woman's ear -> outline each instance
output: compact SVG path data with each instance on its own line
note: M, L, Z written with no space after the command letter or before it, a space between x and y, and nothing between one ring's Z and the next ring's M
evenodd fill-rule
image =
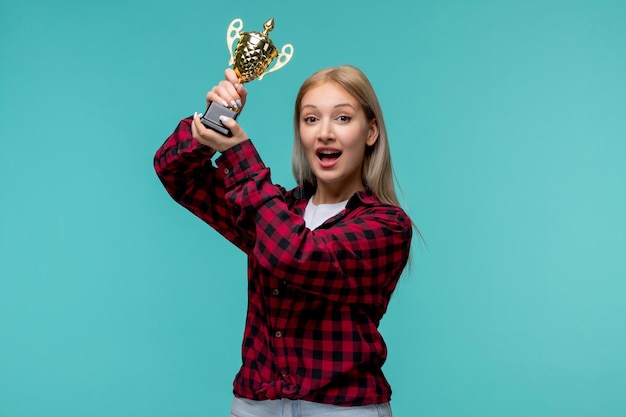
M377 140L379 135L379 131L376 119L374 119L370 122L369 126L368 135L366 142L367 146L373 146Z

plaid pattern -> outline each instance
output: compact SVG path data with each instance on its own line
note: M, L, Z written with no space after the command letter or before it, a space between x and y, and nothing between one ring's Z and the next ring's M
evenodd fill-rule
M377 328L407 260L412 234L410 219L400 208L383 203L367 190L355 194L349 201L345 210L312 232L306 228L302 216L310 194L299 187L289 191L271 183L270 172L249 140L233 147L212 162L214 152L192 139L190 128L191 119L184 119L155 155L155 169L168 192L175 200L214 228L248 255L248 311L242 346L242 366L234 381L234 395L255 400L286 398L350 406L388 402L391 396L391 389L381 370L387 354L386 345Z

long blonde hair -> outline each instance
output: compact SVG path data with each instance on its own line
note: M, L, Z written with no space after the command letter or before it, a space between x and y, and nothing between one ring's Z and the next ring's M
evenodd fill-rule
M301 86L295 101L294 122L294 144L292 158L292 171L299 186L316 186L316 179L307 161L301 140L299 129L302 99L309 90L325 83L335 83L355 98L362 106L368 122L375 121L378 127L379 135L374 145L367 147L364 157L362 172L362 182L368 188L382 201L398 206L400 205L394 188L394 175L389 147L388 138L381 107L371 84L365 75L357 67L346 65L323 69L314 73Z

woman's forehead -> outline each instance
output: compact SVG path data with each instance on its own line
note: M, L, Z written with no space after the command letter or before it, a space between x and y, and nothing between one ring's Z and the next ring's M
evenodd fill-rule
M360 107L358 100L344 88L335 82L325 82L311 88L303 95L301 103L301 108L309 106L318 107L326 105L330 105L334 107L344 105L356 108Z

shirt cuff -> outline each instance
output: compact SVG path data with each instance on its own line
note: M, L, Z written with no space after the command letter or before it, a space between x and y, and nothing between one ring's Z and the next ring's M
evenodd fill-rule
M176 149L176 154L183 156L187 154L191 154L195 156L200 155L204 158L212 158L216 151L209 147L199 142L192 137L191 130L191 124L193 121L192 117L182 120L177 132L180 138Z
M230 148L221 154L215 162L219 171L223 174L226 188L229 188L241 180L265 168L265 166L252 142L249 139Z

